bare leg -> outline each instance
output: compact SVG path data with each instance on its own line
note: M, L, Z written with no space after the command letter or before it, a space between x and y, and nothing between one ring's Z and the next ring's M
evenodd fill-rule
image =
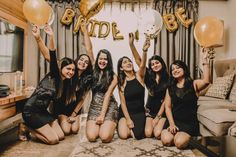
M63 131L65 135L69 135L71 132L71 123L68 122L68 117L65 115L60 115L58 116L60 127L61 125L61 128Z
M42 127L35 130L34 131L36 132L33 132L37 138L44 142L44 143L52 145L55 144L59 143L59 139L57 134L52 127L48 124L47 124Z
M149 138L152 137L153 131L153 123L152 125L153 121L153 118L149 117L146 118L145 131L145 136Z
M131 131L128 127L126 121L126 119L125 118L121 118L118 123L118 134L121 139L126 139L131 136Z
M64 140L65 137L63 131L60 126L57 119L51 123L50 124L50 125L55 132L56 132L59 139L60 140Z
M177 133L174 138L174 142L175 146L179 149L183 149L187 147L191 137L190 135L184 132L177 132Z
M103 121L105 122L100 126L99 134L99 138L100 137L103 143L107 143L111 141L113 137L116 127L116 123L112 121L108 120Z
M161 139L161 133L163 129L166 119L167 118L161 118L158 122L156 126L155 125L154 129L153 133L154 131L154 135L157 139Z
M99 135L99 125L96 124L96 121L92 120L88 120L86 126L86 133L87 139L91 142L95 142L97 138Z
M71 130L71 131L73 134L77 134L79 130L80 126L80 116L79 115L74 118L76 119L74 123L72 123Z
M170 133L167 129L164 129L161 134L161 140L163 145L165 146L169 146L173 145L174 135Z

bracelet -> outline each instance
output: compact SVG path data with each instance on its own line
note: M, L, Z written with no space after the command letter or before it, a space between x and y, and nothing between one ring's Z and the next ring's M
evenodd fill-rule
M163 117L161 115L157 115L157 118L161 119Z

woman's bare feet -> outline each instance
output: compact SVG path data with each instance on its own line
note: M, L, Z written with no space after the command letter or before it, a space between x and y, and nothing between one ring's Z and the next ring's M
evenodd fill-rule
M24 123L20 123L19 125L18 132L18 136L19 140L23 141L27 141L29 136L29 130L25 124Z

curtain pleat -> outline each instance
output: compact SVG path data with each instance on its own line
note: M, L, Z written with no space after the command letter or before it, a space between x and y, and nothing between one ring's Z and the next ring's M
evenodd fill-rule
M185 28L178 20L176 17L176 20L178 24L178 28L175 32L171 33L163 25L163 28L161 32L157 38L155 40L155 54L159 55L163 58L167 65L169 67L171 63L175 60L181 60L185 62L188 66L190 70L192 78L197 78L197 65L199 56L198 51L198 47L194 39L194 34L193 30L197 20L198 20L198 0L154 0L153 4L153 8L158 11L161 15L168 14L172 14L174 15L176 10L182 6L185 10L185 15L186 13L188 19L192 19L193 21L189 28Z

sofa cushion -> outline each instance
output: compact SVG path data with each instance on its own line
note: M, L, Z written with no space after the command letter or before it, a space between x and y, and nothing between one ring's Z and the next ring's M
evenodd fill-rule
M230 91L234 78L234 74L230 74L232 75L223 76L225 77L220 77L216 78L216 79L213 83L212 85L208 90L206 94L206 96L210 96L218 98L226 99Z
M236 108L236 105L227 100L221 99L210 97L204 96L200 96L198 102L198 112L199 112L210 109L223 109Z
M229 96L229 99L231 102L236 104L236 82L234 82L234 83Z
M228 129L236 120L236 112L232 111L230 111L227 109L208 109L210 110L206 110L199 112L198 113L198 118L199 122L205 126L210 132L216 136L219 136L226 135L228 131Z

